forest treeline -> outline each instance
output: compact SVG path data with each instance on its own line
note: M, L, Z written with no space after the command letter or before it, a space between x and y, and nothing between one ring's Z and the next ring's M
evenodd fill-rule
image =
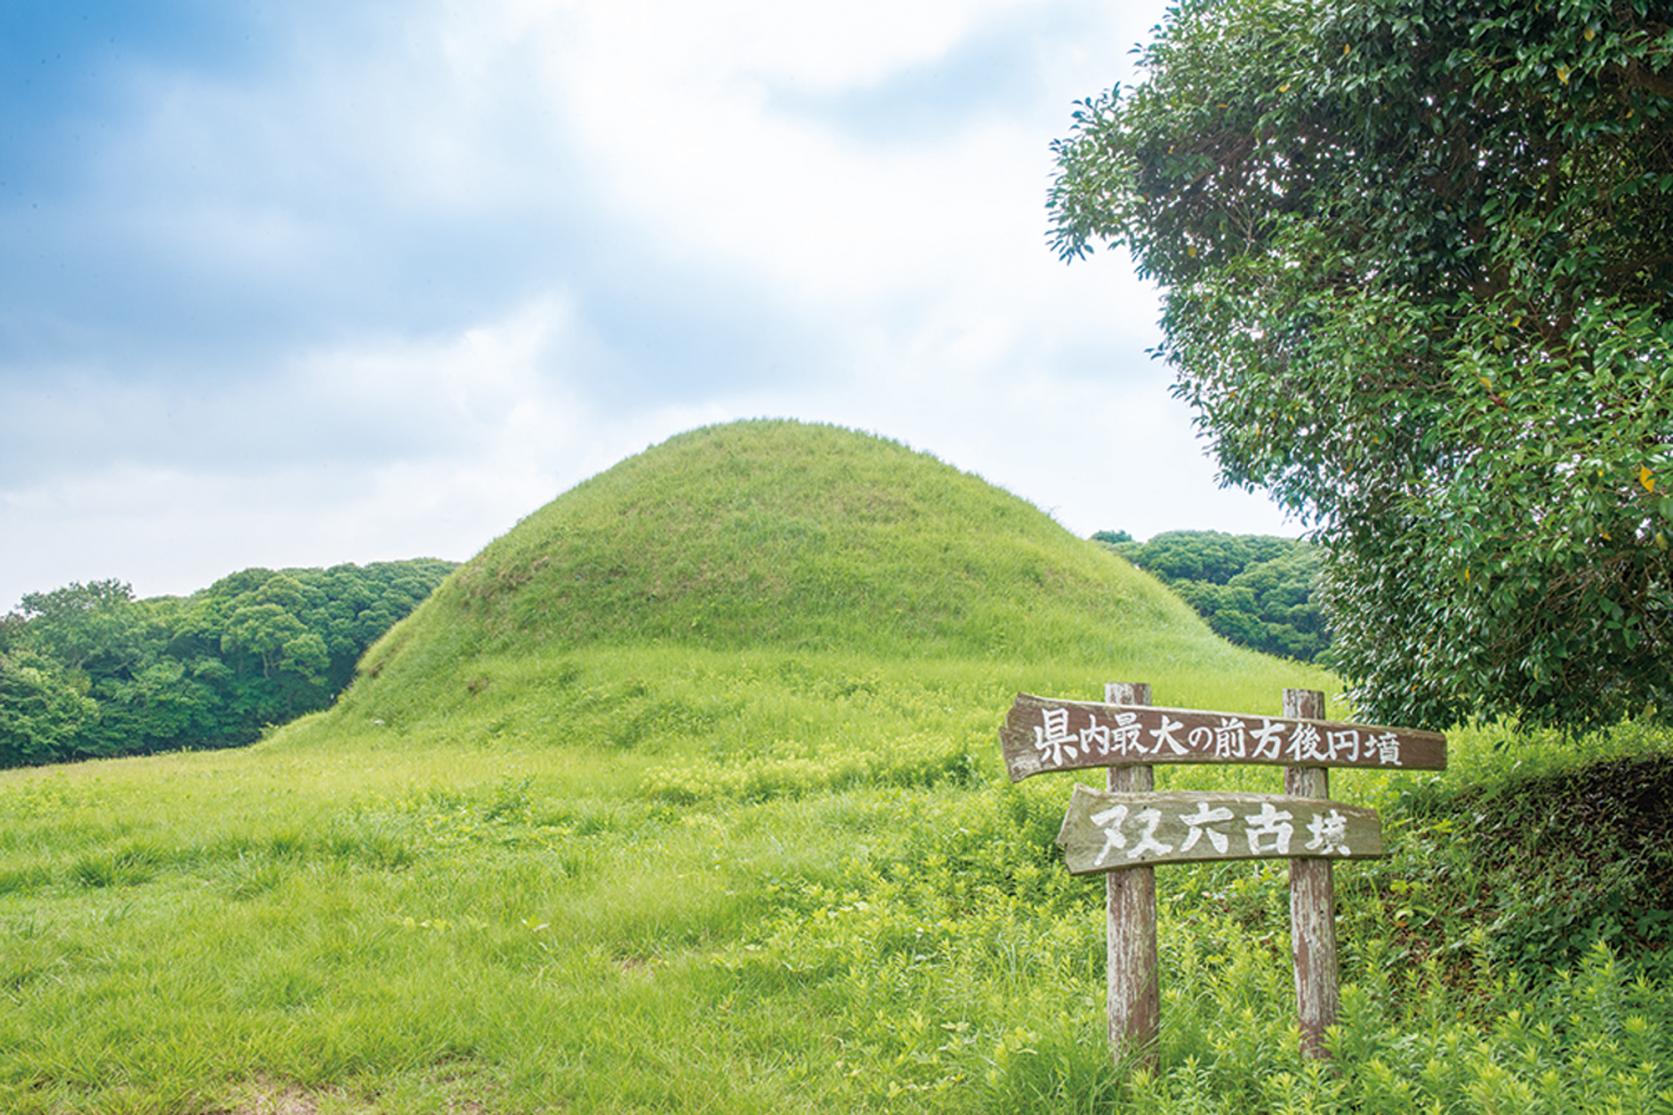
M112 579L24 595L20 609L0 618L0 767L186 748L231 746L256 740L263 728L324 707L351 681L356 662L366 647L429 595L454 566L434 558L405 561L276 571L262 568L243 569L190 596L136 599L129 585Z
M1206 618L1215 632L1236 643L1269 653L1314 662L1331 641L1314 590L1323 555L1317 546L1307 542L1272 536L1231 534L1213 531L1177 531L1161 533L1140 544L1122 531L1100 531L1091 537L1164 581Z

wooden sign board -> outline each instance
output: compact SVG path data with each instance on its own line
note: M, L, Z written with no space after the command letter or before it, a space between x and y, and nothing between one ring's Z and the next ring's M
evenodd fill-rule
M1380 820L1373 810L1324 799L1262 794L1197 792L1108 793L1077 784L1056 843L1063 849L1070 874L1084 875L1162 863L1285 857L1298 858L1354 859L1380 857L1383 853Z
M1183 763L1236 763L1439 770L1446 766L1445 736L1421 730L1317 720L1062 700L1019 693L1000 731L1000 742L1012 781L1049 771L1136 764Z

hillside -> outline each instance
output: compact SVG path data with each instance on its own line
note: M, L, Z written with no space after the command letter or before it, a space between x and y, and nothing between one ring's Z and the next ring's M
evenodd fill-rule
M1491 794L1507 764L1491 733L1463 734L1445 778L1351 772L1332 783L1338 797L1385 808L1398 856L1340 870L1346 984L1338 1076L1302 1065L1294 1050L1282 867L1237 863L1160 870L1164 1075L1123 1079L1103 1047L1101 884L1067 876L1052 844L1073 777L1005 782L994 733L1016 690L1095 696L1106 678L1152 681L1158 702L1277 712L1282 686L1331 687L1320 671L1230 647L1153 579L980 480L887 441L829 428L763 421L701 430L671 440L564 493L490 546L372 648L343 700L250 748L0 772L0 1102L6 1112L1093 1111L1124 1097L1150 1111L1521 1109L1519 1089L1535 1088L1553 1112L1655 1097L1668 1040L1665 974L1633 950L1658 943L1658 926L1571 934L1561 954L1541 953L1516 855L1495 858L1506 902L1488 902L1466 821L1484 800L1539 814L1538 800ZM1651 844L1598 838L1596 857L1638 857L1597 884L1598 906L1617 908L1659 864ZM1161 784L1277 789L1274 770L1176 767ZM1517 766L1557 777L1572 750L1545 738L1517 740ZM1546 969L1506 977L1497 941ZM1501 915L1524 930L1512 939L1488 926ZM1534 1028L1561 1005L1561 1030Z
M1169 664L1186 658L1232 671L1271 668L1216 641L1177 598L1149 578L1067 533L1038 509L974 477L892 442L831 427L756 420L683 434L594 477L531 515L456 572L420 610L371 650L361 668L376 679L356 690L355 705L373 708L380 692L456 670L473 656L542 655L600 646L678 646L710 650L841 651L884 657L952 657L982 660Z
M689 432L619 464L537 510L446 579L429 600L367 652L360 679L325 720L306 726L293 742L327 739L340 730L377 721L412 738L547 738L561 715L568 730L622 747L652 736L700 735L717 729L754 739L774 720L765 707L732 699L746 678L779 713L808 692L867 686L886 662L898 682L946 670L986 680L980 696L956 711L971 716L960 744L982 754L988 747L992 716L1018 688L1048 686L1068 672L1078 692L1097 694L1105 677L1138 671L1156 686L1157 701L1192 698L1204 704L1275 709L1282 687L1324 675L1234 647L1213 635L1192 609L1150 576L1067 532L1041 511L969 474L887 440L832 427L753 420ZM915 729L911 708L844 746L861 754ZM817 701L805 730L818 731L836 708ZM631 659L670 663L646 677L619 664Z

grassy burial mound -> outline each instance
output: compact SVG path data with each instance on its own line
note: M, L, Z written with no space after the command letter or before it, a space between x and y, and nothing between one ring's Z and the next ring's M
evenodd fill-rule
M1485 734L1458 739L1450 778L1340 774L1337 796L1384 809L1395 857L1340 868L1345 1016L1336 1076L1322 1077L1295 1055L1282 866L1237 863L1160 870L1164 1075L1123 1079L1103 1047L1101 885L1066 875L1053 842L1073 776L1005 782L994 733L1016 690L1095 697L1107 678L1151 681L1157 702L1277 713L1283 685L1330 686L1321 672L1230 647L1160 584L1016 498L898 444L828 427L753 421L681 435L568 491L491 545L366 654L359 679L339 703L253 747L0 774L0 1110L113 1112L1100 1110L1122 1097L1162 1110L1517 1109L1527 1090L1554 1111L1656 1096L1670 1027L1653 923L1576 932L1553 954L1538 933L1500 933L1495 918L1527 928L1540 897L1505 853L1478 870L1464 819L1492 800L1538 815L1537 790L1501 793L1505 760ZM1161 786L1276 790L1275 770L1180 768L1160 772ZM1637 866L1597 884L1617 900L1658 870L1653 844L1626 841ZM1518 761L1564 751L1522 740Z
M1038 509L974 477L892 442L830 427L763 421L708 428L685 434L598 475L531 515L460 570L420 611L368 654L355 708L376 708L391 690L420 685L431 708L465 665L500 658L525 659L597 648L661 646L726 652L835 653L873 658L1132 663L1163 669L1211 663L1232 673L1271 670L1269 661L1231 651L1211 638L1173 594L1066 533Z

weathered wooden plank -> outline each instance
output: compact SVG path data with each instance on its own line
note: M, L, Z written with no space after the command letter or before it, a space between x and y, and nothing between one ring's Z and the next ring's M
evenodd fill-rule
M1383 854L1380 821L1374 810L1323 799L1258 794L1201 792L1111 793L1077 784L1057 840L1071 874L1089 874L1157 863L1310 856L1337 859L1378 857Z
M1228 763L1442 770L1446 764L1445 736L1422 730L1291 717L1277 717L1067 700L1019 694L999 732L1009 776L1014 781L1042 772L1137 763Z
M1146 866L1107 873L1107 1024L1112 1053L1118 1062L1130 1058L1155 1070L1158 1066L1157 1041L1160 1011L1154 869ZM1108 787L1111 792L1148 794L1153 788L1153 771L1149 765L1133 764L1108 768ZM1107 683L1105 689L1105 701L1128 705L1149 705L1150 685L1142 683Z
M1336 1021L1339 1008L1338 967L1335 934L1332 864L1328 858L1297 858L1290 862L1291 939L1302 1053L1315 1059L1329 1056L1324 1040L1326 1029ZM1323 799L1329 797L1328 770L1320 767L1290 766L1285 770L1285 793L1291 795ZM1284 713L1288 717L1322 719L1326 708L1323 692L1288 688L1284 692Z

